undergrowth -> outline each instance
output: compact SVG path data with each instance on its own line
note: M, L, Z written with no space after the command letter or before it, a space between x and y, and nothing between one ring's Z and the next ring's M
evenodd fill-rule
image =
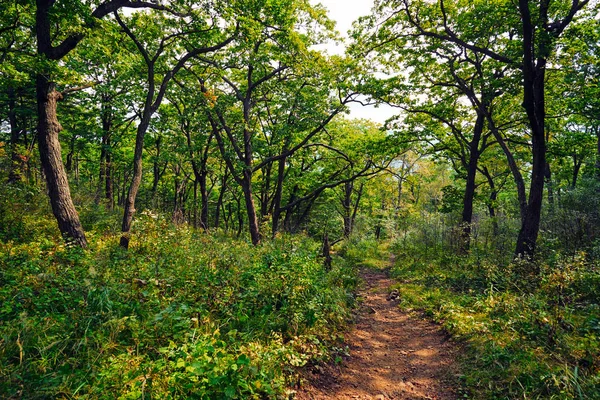
M297 367L326 357L328 347L337 340L350 315L356 278L355 271L338 258L330 272L325 270L319 257L319 244L304 236L283 236L256 247L232 238L206 235L181 226L176 228L158 216L147 213L137 220L135 238L129 251L119 248L116 235L89 232L91 250L65 247L58 238L35 239L51 220L37 227L28 225L27 214L20 219L20 231L4 229L0 250L0 398L104 398L108 399L169 398L287 398Z
M515 263L502 267L492 260L472 257L462 257L429 252L415 245L410 248L397 243L393 250L397 256L392 275L399 280L401 307L420 309L439 322L455 337L464 340L466 351L463 362L464 382L471 392L472 398L491 399L600 399L600 311L599 307L600 279L599 265L583 253L567 257L556 253L538 262L536 274L527 273L531 268Z

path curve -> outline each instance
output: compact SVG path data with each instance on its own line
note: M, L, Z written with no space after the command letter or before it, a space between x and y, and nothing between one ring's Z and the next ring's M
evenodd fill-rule
M365 269L360 273L366 284L361 293L364 301L360 309L356 325L346 336L346 343L349 348L349 357L345 358L340 366L315 367L307 376L308 381L295 397L299 400L328 400L332 399L365 400L409 399L454 400L459 398L456 388L457 363L455 361L458 351L458 346L449 340L449 336L433 323L420 319L400 310L395 299L390 299L390 287L393 283L385 271Z

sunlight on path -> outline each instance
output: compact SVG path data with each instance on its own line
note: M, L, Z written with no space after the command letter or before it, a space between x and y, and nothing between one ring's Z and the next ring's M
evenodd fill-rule
M365 300L361 308L357 324L345 339L350 351L350 356L343 362L341 367L328 366L320 375L316 369L309 378L310 382L297 394L296 399L302 400L349 399L375 399L379 400L396 399L439 399L447 400L459 398L452 386L457 372L454 360L458 351L457 346L448 340L448 336L436 325L409 315L398 308L396 300L387 300L392 282L384 271L364 270L361 274L367 285L362 294Z

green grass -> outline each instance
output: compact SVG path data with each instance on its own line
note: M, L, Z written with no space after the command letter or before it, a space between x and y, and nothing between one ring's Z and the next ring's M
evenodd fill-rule
M598 303L600 296L600 269L582 254L571 257L558 256L539 264L540 275L527 275L520 265L499 266L490 261L477 261L469 258L429 254L403 250L399 245L395 249L397 256L392 275L400 281L401 307L423 310L457 338L464 342L466 351L463 359L464 381L472 399L600 399L600 311Z
M160 218L147 214L138 219L132 248L127 253L117 246L117 236L89 233L92 248L87 251L65 247L56 239L17 241L6 240L0 244L0 398L132 398L284 398L299 366L325 358L329 347L339 339L339 333L348 321L354 300L351 294L357 282L355 271L338 257L331 272L325 271L319 256L319 244L303 236L284 236L256 247L230 238L202 235L184 227L174 228Z

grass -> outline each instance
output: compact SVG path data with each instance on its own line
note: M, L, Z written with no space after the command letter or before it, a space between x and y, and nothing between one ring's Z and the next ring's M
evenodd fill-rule
M568 257L558 255L539 264L540 274L527 275L521 265L498 266L494 262L463 257L432 254L396 246L394 250L397 256L392 275L401 282L397 287L401 295L401 307L422 309L431 317L442 324L453 336L464 341L467 350L463 361L464 381L470 392L467 397L481 399L600 399L600 309L598 305L600 289L600 270L598 264L593 262L583 253Z
M206 398L287 398L298 366L326 357L349 318L354 299L352 293L357 281L356 272L345 262L337 257L332 271L326 272L319 257L319 244L304 236L283 236L256 247L228 237L208 236L183 227L175 228L158 216L146 214L137 219L134 246L127 252L117 246L117 236L89 233L92 248L87 251L66 247L56 238L47 239L5 240L0 244L0 398L40 398Z

